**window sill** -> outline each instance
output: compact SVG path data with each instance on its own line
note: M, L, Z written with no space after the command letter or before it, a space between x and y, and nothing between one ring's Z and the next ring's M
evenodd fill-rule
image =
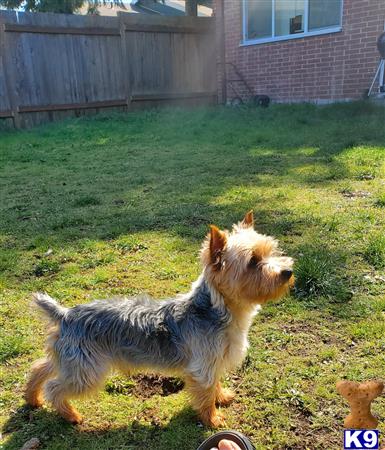
M321 29L305 33L300 33L291 35L281 36L251 40L245 40L240 43L240 46L258 45L261 44L277 42L295 39L299 39L308 37L328 34L333 33L342 32L342 26L337 26L337 27Z

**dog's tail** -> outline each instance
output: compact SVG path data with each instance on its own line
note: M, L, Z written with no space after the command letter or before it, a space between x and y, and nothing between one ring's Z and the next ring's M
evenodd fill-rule
M48 295L44 293L37 292L33 294L33 298L34 302L38 307L42 309L44 313L48 316L48 318L54 322L60 322L64 318L67 313L68 309L58 304L57 301L52 298Z

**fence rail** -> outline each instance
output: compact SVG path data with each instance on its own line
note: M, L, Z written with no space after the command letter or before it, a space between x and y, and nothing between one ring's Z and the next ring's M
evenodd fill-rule
M0 118L12 121L16 127L26 127L58 118L92 112L108 108L126 109L162 104L212 104L216 102L216 63L215 18L167 17L122 13L117 17L84 16L51 14L21 13L2 11L0 15Z

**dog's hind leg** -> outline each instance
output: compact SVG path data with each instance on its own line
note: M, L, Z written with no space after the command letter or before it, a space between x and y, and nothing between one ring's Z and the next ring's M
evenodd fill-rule
M69 422L73 424L77 424L82 422L82 418L80 414L69 402L69 398L77 396L73 389L70 388L66 382L58 378L48 382L46 386L45 393L47 400L51 402L53 406L62 417Z
M33 407L38 407L42 406L43 402L43 398L42 389L45 382L54 375L55 370L54 365L49 358L42 358L34 363L31 370L31 374L27 383L25 394L25 399L28 404Z
M90 395L101 388L110 365L97 364L96 360L90 359L86 360L78 359L64 365L63 362L60 368L58 377L48 382L45 388L45 397L63 418L73 424L77 424L82 422L82 418L78 411L70 404L69 400Z

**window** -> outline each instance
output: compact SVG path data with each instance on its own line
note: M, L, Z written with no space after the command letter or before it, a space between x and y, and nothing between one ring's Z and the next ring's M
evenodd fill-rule
M333 32L341 30L342 0L243 0L243 10L244 14L243 29L244 27L243 39L245 44L252 43L258 43L289 39L306 36Z
M341 0L309 0L309 16L308 27L309 31L324 29L326 28L339 26L341 23Z

